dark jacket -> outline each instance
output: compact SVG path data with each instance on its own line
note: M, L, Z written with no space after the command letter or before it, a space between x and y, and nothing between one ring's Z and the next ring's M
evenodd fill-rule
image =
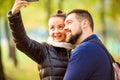
M63 48L55 47L49 44L44 42L42 43L40 43L29 38L26 33L24 28L20 13L16 14L17 15L12 15L10 10L10 13L9 11L8 16L10 27L12 31L11 31L14 38L14 42L16 43L16 47L37 63L39 64L40 78L42 80L63 80L63 77L65 73L67 67L69 56L68 58L68 54L67 49Z

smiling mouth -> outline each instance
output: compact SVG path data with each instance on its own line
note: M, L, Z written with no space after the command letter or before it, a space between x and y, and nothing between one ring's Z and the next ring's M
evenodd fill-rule
M54 38L58 39L62 37L62 35L55 35Z

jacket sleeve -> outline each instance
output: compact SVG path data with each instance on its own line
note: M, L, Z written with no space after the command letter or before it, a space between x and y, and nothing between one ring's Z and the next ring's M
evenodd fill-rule
M45 53L46 50L44 49L46 49L44 45L38 42L33 40L28 37L25 31L24 26L22 21L20 12L14 15L13 16L10 10L8 14L8 19L10 27L14 40L15 43L17 48L28 56L32 59L39 64L42 62L45 57L44 53Z

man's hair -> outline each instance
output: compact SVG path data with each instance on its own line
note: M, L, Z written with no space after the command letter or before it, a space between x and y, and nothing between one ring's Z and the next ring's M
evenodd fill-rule
M79 9L74 9L68 13L67 16L72 13L75 13L76 14L76 18L80 20L86 19L90 22L90 26L93 32L94 27L94 23L91 15L87 10Z

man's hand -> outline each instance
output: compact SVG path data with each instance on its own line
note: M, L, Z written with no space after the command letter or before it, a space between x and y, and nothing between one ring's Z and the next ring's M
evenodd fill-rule
M12 13L13 15L19 12L22 6L23 7L24 5L24 7L28 7L26 6L30 3L24 0L15 0L15 2L12 8Z

